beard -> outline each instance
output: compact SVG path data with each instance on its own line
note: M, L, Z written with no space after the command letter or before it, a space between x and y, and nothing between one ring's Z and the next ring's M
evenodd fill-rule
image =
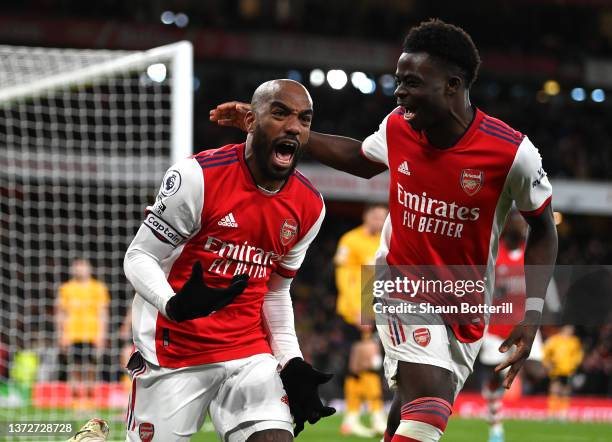
M265 178L276 181L285 180L292 174L296 167L298 161L302 154L302 150L299 146L294 153L292 161L291 167L285 170L280 171L275 169L270 162L270 158L274 153L274 141L269 140L262 131L255 130L253 134L252 145L255 162Z

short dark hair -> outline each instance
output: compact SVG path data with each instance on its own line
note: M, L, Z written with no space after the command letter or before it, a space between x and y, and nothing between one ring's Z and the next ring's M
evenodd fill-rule
M481 61L478 50L470 36L461 28L438 19L430 19L411 29L403 42L403 52L425 52L459 68L462 72L466 86L468 90L476 79Z

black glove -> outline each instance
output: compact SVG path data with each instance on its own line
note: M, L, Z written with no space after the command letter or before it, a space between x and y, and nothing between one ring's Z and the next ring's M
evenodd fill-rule
M301 358L292 358L285 366L280 374L282 382L288 397L290 410L294 418L295 427L294 431L295 437L304 429L304 425L307 420L311 424L315 424L320 418L329 416L335 413L335 409L331 407L327 407L322 404L318 391L318 386L327 382L333 377L334 374L324 373L315 369Z
M177 322L194 319L207 316L216 311L231 303L235 297L242 293L246 287L249 276L245 274L234 276L229 286L225 288L211 288L206 285L203 280L203 271L201 263L198 261L192 266L192 273L190 277L179 291L173 296L169 300L166 304L166 313L169 318Z

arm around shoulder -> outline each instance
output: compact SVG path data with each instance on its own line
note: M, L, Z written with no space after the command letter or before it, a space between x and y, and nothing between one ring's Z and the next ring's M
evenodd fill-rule
M362 151L362 142L352 138L333 135L324 134L316 132L311 132L309 141L305 149L317 160L326 165L335 169L340 170L353 175L368 179L385 171L387 167L385 164L378 162L367 157Z

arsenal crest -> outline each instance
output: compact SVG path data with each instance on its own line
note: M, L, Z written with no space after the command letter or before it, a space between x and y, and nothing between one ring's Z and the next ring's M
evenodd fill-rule
M141 423L139 426L139 436L142 442L148 442L152 441L154 434L154 425L151 423Z
M430 343L431 337L429 330L426 328L420 328L413 331L413 337L415 341L419 346L425 347Z
M286 247L290 242L294 240L297 235L298 231L298 225L296 221L292 219L285 219L281 227L280 232L280 237L281 243Z
M463 190L470 196L474 195L482 188L484 181L484 172L479 170L473 169L463 169L461 173L460 183Z

